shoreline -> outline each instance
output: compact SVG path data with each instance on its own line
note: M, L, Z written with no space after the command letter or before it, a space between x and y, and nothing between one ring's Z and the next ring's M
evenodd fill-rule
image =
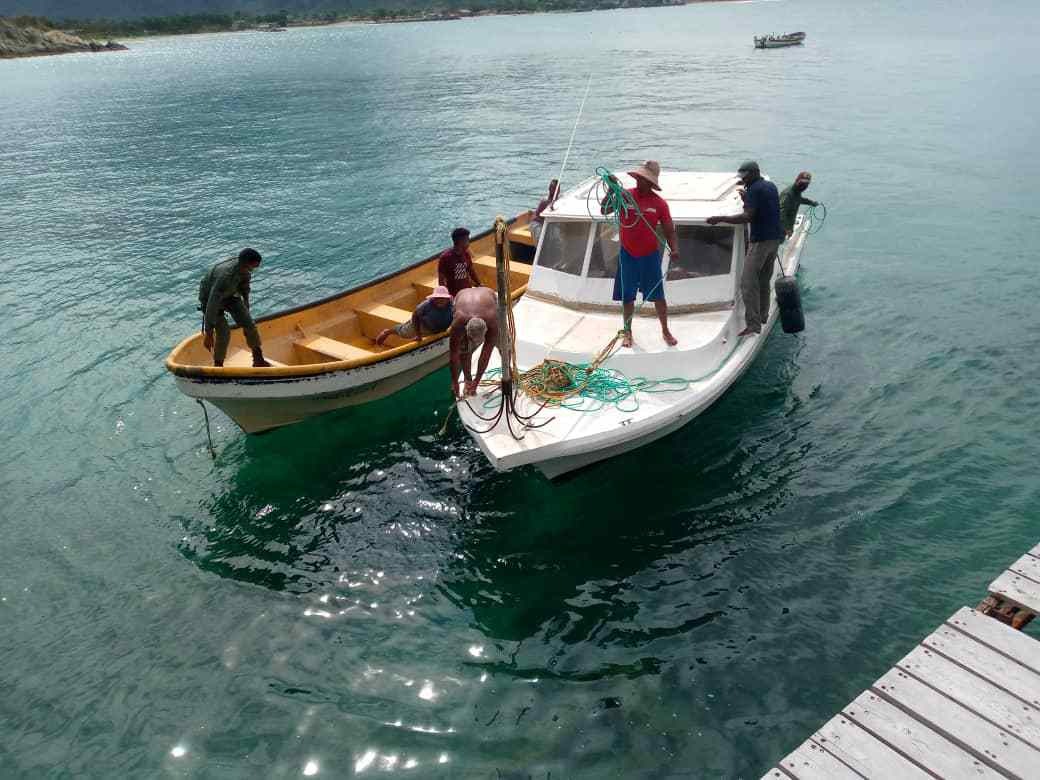
M86 38L59 29L18 25L0 17L0 60L18 59L42 56L51 56L74 53L102 53L120 51L126 51L127 47L109 38L105 44L94 38Z
M272 29L256 26L237 29L207 29L178 33L163 32L159 33L119 34L120 40L129 41L201 35L255 33L275 34L293 29L348 26L457 21L495 16L522 16L546 14L587 13L601 11L630 10L640 8L667 8L714 3L746 2L746 0L666 0L662 2L636 0L636 4L623 6L606 6L598 8L573 8L529 10L519 9L504 10L486 9L476 12L425 12L396 16L378 16L373 14L329 21L316 19L289 21L285 28ZM20 28L46 37L51 33L58 33L67 38L73 38L82 41L81 45L68 44L60 50L48 49L15 53L6 53L0 50L0 60L17 59L75 53L99 53L109 51L123 51L129 48L110 39L107 44L101 44L58 29ZM100 38L109 38L108 34L99 34Z

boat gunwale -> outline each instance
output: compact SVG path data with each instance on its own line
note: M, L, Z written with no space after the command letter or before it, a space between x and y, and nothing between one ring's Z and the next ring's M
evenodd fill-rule
M192 341L200 337L200 333L194 333L181 340L171 351L165 361L166 368L174 376L210 382L231 382L242 379L259 380L282 380L323 375L388 361L447 338L446 332L425 337L419 342L411 341L388 350L374 353L370 357L315 363L258 368L249 366L238 367L186 364L174 362L174 357ZM281 318L333 302L406 273L439 258L441 250L406 267L387 273L347 290L332 294L321 299L262 316L254 320L257 324ZM494 226L482 232L471 236L471 241L483 239L493 234L495 230ZM523 295L527 288L526 284L510 292L513 301ZM507 225L513 225L526 211L505 221ZM240 329L236 324L232 329Z

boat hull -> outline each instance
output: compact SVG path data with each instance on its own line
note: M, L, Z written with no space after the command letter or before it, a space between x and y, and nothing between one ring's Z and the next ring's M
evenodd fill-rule
M375 401L396 393L446 365L448 361L447 339L401 357L380 363L323 375L278 381L251 382L242 380L216 381L176 377L178 388L187 396L209 402L225 413L246 433L259 433L299 422L313 416L343 408Z
M769 324L763 328L763 334L755 351L741 366L730 382L711 395L706 395L696 404L678 413L673 420L636 438L624 441L609 447L580 453L576 455L559 457L537 463L536 467L549 479L553 479L603 460L618 456L652 443L673 433L692 421L711 406L732 387L735 382L749 369L755 358L764 345L767 335L775 324L776 314L771 316Z

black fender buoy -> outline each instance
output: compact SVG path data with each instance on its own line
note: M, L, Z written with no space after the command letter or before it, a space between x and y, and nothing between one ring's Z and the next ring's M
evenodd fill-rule
M797 280L792 276L781 276L776 279L774 286L783 332L791 334L804 331L805 323Z

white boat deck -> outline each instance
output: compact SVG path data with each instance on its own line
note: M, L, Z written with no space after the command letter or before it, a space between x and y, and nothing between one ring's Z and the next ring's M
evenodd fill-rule
M627 375L660 378L668 376L697 376L693 363L704 348L727 336L724 331L732 319L732 310L673 316L669 318L670 329L679 344L671 348L663 341L659 322L654 314L653 305L649 305L632 319L633 348L619 348L603 366L621 371ZM517 361L520 369L524 370L548 358L578 364L587 363L596 356L589 349L601 349L611 341L623 325L620 309L609 313L578 311L529 297L516 306L517 317L522 317L526 326L517 341Z
M840 778L1035 778L1040 776L1040 643L1011 626L1027 624L1040 610L1040 548L1038 544L989 585L990 597L976 609L962 608L767 774L768 780L808 780Z
M597 451L605 454L590 457L590 462L600 459L625 442L666 434L714 402L749 365L777 318L774 304L770 321L760 336L735 339L741 323L728 311L683 316L670 321L672 332L681 342L675 348L664 344L657 319L637 318L633 323L634 347L620 350L602 365L621 371L629 379L644 377L652 379L682 378L692 380L686 389L659 393L641 392L617 406L611 405L598 409L595 400L584 399L580 410L561 407L546 407L531 421L533 425L552 419L544 427L527 429L519 439L514 437L504 422L475 439L495 466L506 469L531 463L538 464L550 476L563 472L541 462L547 459L560 458ZM518 364L521 371L548 358L575 363L587 363L594 355L569 351L567 347L568 334L548 352L518 348ZM617 317L585 314L574 325L603 329L596 343L605 345L617 331ZM498 393L497 389L470 401L472 407L487 417L498 408L496 399L489 410L484 404ZM517 411L524 416L534 414L539 406L521 392L517 394ZM481 432L487 427L461 403L460 413L464 422Z

